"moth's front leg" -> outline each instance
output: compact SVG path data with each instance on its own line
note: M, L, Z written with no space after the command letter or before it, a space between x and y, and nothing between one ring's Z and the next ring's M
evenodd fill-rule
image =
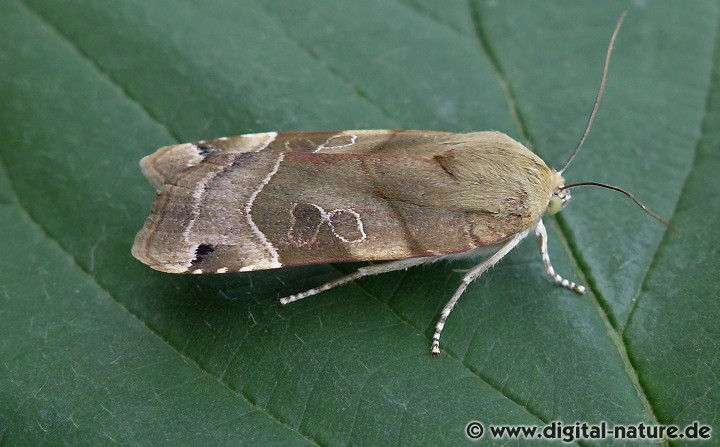
M483 261L472 269L464 276L461 284L441 312L440 317L437 322L431 345L431 352L434 357L440 354L439 340L446 321L461 296L469 285L499 261L527 236L529 229L524 232L517 234L509 240Z
M535 230L535 234L537 238L537 242L541 255L543 264L546 272L553 280L557 284L574 291L579 294L584 294L585 290L585 287L577 284L561 277L560 275L556 273L551 263L548 252L547 243L547 232L542 220L539 220L536 225Z

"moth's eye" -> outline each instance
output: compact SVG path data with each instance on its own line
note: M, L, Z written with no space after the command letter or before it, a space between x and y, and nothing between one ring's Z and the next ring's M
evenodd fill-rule
M562 200L560 197L554 195L550 198L545 214L548 215L553 215L559 212L562 208L563 207Z

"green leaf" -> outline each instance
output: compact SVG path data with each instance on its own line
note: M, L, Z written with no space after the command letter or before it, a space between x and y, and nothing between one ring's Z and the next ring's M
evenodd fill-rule
M608 423L715 424L720 413L720 346L719 207L720 87L719 12L717 2L569 2L389 0L305 0L229 1L151 0L93 1L5 0L0 11L0 183L0 444L75 444L452 445L466 442L465 425L473 419L487 424ZM429 356L429 337L441 309L472 262L444 263L369 278L280 309L273 300L329 280L357 266L337 265L207 277L165 275L151 270L129 256L133 238L148 213L154 193L136 165L141 157L166 144L260 131L371 128L423 128L461 132L496 128L525 141L554 168L562 165L581 135L595 95L610 34L622 10L628 15L616 45L604 100L588 142L566 174L568 181L606 181L631 191L659 214L670 217L674 228L667 231L619 194L580 188L558 219L546 218L554 267L569 279L588 284L589 292L581 298L547 280L532 240L525 243L470 287L447 322L439 359ZM627 444L607 439L599 444Z

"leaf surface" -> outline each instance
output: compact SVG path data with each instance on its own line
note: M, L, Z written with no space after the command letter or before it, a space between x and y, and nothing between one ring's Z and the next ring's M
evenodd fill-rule
M468 421L540 425L556 420L620 423L715 424L718 418L719 278L717 155L720 142L720 78L716 2L474 2L415 0L294 0L194 2L187 0L93 2L89 1L9 0L0 4L0 22L7 38L0 40L0 203L0 441L7 444L80 444L417 445L454 445L468 441L463 432ZM166 144L260 131L371 128L422 128L457 132L497 129L525 141L552 166L560 168L581 135L599 82L605 50L617 16L625 9L628 17L615 47L605 98L587 144L566 174L568 181L599 180L628 189L678 228L668 231L618 194L579 188L558 219L546 219L554 268L570 279L588 284L589 294L579 297L548 282L532 241L526 242L470 287L449 319L441 343L445 353L437 359L429 357L429 338L440 310L472 261L436 265L369 278L284 308L276 307L275 298L320 284L358 266L338 265L208 277L162 275L130 257L132 240L148 212L154 193L136 165L141 157Z

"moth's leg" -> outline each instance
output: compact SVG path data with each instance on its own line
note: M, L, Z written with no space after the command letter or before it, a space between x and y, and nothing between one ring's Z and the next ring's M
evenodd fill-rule
M440 354L439 344L440 336L449 315L460 298L470 283L477 279L482 274L498 262L518 244L523 239L527 236L529 230L517 234L481 263L473 268L464 276L461 284L443 309L436 325L434 334L432 339L431 352L434 357Z
M437 260L437 257L425 257L421 258L414 258L388 262L381 264L368 266L359 268L356 272L339 278L312 289L296 294L285 297L280 299L280 304L284 305L322 292L358 279L363 277L405 269Z
M539 220L535 228L535 233L537 237L537 242L541 255L543 264L546 272L553 280L557 284L574 291L579 294L583 294L585 291L585 287L574 283L563 278L555 272L550 260L547 247L547 232L542 220Z

